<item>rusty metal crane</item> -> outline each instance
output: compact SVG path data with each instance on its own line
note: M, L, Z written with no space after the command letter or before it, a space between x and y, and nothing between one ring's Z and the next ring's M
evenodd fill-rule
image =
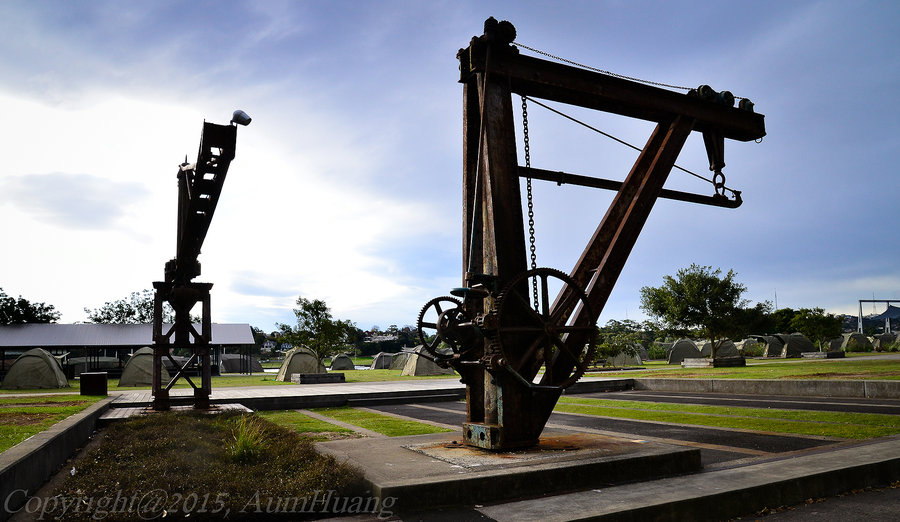
M724 188L724 139L751 141L765 136L764 115L755 113L748 99L737 109L729 92L718 93L704 86L684 94L610 75L519 54L513 43L516 33L512 23L487 19L484 33L458 52L464 107L463 252L463 286L426 303L418 318L419 339L439 364L453 366L467 386L467 419L463 426L464 441L470 446L503 451L535 445L562 391L581 377L592 357L597 320L658 197L732 208L740 205L740 193L729 199ZM512 93L651 121L657 124L625 180L618 182L519 166L513 118ZM519 177L617 190L609 209L570 272L528 266ZM702 132L714 177L715 195L705 196L662 189L686 140L692 131Z
M211 339L210 296L211 283L199 283L191 281L201 273L198 258L216 208L228 169L235 155L237 125L249 125L251 118L239 110L234 112L231 124L223 125L204 122L197 160L194 164L182 163L178 169L178 204L176 257L165 263L165 281L152 283L155 289L153 333L154 348L152 385L153 409L168 410L170 406L169 390L183 376L194 390L194 408L208 409L211 389L210 346ZM170 354L170 348L186 348L191 350L191 357L183 364L177 364ZM174 324L164 332L163 319L163 303L170 303L175 313ZM168 357L177 370L167 384L162 381L163 357ZM199 333L191 318L191 311L199 302L202 308ZM200 385L196 385L186 373L194 365L199 365Z

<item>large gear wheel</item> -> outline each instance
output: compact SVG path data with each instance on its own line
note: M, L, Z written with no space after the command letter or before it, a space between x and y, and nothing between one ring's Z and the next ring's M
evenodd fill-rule
M454 327L465 319L465 315L462 309L462 302L454 297L442 296L433 299L427 302L419 313L417 324L417 332L419 341L428 352L437 360L450 360L455 353L459 353L459 347L455 339L450 333Z
M515 277L500 294L496 308L496 328L493 336L509 369L529 382L565 388L575 383L584 373L592 358L597 338L597 330L595 324L582 325L574 324L572 311L580 307L587 308L585 317L593 317L586 293L571 277L561 271L549 268L536 268L524 272ZM551 292L555 295L564 285L569 289L563 302L555 304L551 301ZM537 282L538 298L535 303L530 299L533 281Z

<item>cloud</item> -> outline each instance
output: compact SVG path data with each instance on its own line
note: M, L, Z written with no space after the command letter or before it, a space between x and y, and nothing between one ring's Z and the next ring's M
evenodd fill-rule
M0 202L6 202L41 221L64 228L82 230L101 230L114 228L119 220L128 213L128 207L139 202L149 194L148 189L140 183L114 181L106 178L84 174L49 173L5 177L0 185Z

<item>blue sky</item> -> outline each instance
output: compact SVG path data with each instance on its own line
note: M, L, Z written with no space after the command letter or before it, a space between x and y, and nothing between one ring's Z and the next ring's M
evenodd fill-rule
M678 85L708 84L751 99L766 117L768 136L760 143L726 143L727 184L743 191L745 204L735 211L661 200L655 208L600 319L640 319L639 290L692 263L735 270L751 301L778 299L779 307L823 307L832 312L855 313L858 299L900 299L899 249L894 228L899 184L895 169L900 143L900 30L900 4L889 2L589 2L427 2L415 1L197 2L0 2L0 138L4 159L0 168L0 286L8 293L56 305L65 323L85 320L83 311L151 286L175 252L176 166L188 155L193 162L203 119L224 124L238 107L254 117L251 126L239 129L237 151L203 252L201 281L213 281L213 319L217 322L248 322L269 331L276 322L292 322L291 307L298 296L325 299L336 316L363 327L413 324L423 303L461 284L462 99L455 54L476 35L489 15L514 23L519 42L603 70ZM535 182L538 264L569 271L610 203L612 193ZM533 166L623 180L636 153L534 106L529 111ZM650 135L649 123L559 106L595 126L639 145ZM705 174L707 162L701 136L691 136L677 164ZM674 171L666 187L711 194L711 186Z

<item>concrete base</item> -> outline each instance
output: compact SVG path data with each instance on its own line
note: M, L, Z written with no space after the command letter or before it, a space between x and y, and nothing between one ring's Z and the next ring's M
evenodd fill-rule
M841 351L832 351L828 352L805 352L801 353L801 358L820 359L845 358L845 352Z
M680 365L685 368L707 368L730 367L746 367L746 359L741 356L736 357L725 357L713 359L707 358L685 358Z
M319 451L348 462L362 471L373 496L396 498L395 509L406 511L447 506L470 505L540 495L593 488L695 472L700 469L700 453L698 449L563 430L545 429L538 445L527 450L497 453L461 445L462 432L392 438L331 441L316 444Z
M335 383L341 383L345 382L345 373L323 373L321 374L291 374L291 382L298 384L312 384Z

